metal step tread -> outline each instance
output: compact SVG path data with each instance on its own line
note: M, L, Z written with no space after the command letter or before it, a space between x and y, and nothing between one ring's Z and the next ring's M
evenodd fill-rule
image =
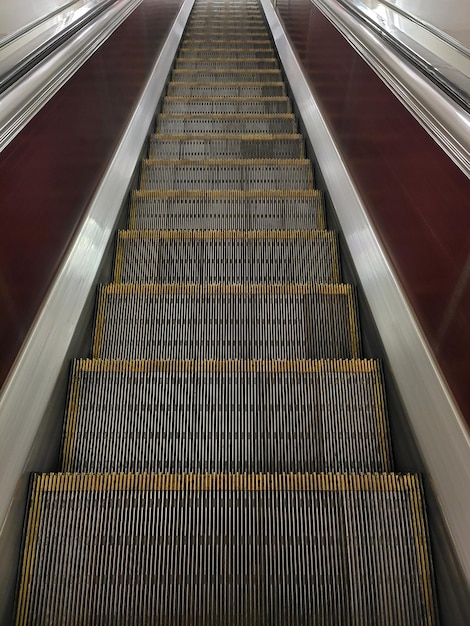
M285 159L289 158L300 159L305 158L304 147L304 140L302 135L293 133L275 134L261 133L257 134L251 133L226 134L220 133L204 134L200 133L176 135L157 133L151 137L149 152L149 159L163 158L168 159L226 159L230 160L243 158L256 159Z
M223 83L242 82L282 82L282 75L280 69L255 69L248 71L244 69L220 70L214 69L208 70L174 69L171 74L171 80L175 82L194 82L198 83L215 82Z
M341 358L361 358L355 293L350 284L280 284L245 285L157 284L112 284L102 286L99 290L92 354L93 358L116 359L257 359L298 358L302 359Z
M269 472L388 471L392 469L389 438L380 364L374 360L338 361L164 361L116 361L80 360L73 363L64 436L62 472L223 472Z
M340 282L340 270L337 236L333 231L320 230L316 231L284 230L273 231L221 230L152 230L143 231L130 230L118 232L113 277L114 283L199 283L203 284L222 283L331 283Z
M180 59L187 58L216 58L223 54L223 59L237 59L254 58L258 59L263 58L277 58L271 45L268 45L264 48L252 48L248 46L241 47L231 47L229 43L228 46L221 49L221 48L206 47L192 48L187 45L184 46L179 49L178 54Z
M292 113L291 104L290 100L287 96L247 98L241 97L202 97L198 98L176 97L166 96L163 101L162 114L208 114L231 114L235 113L250 114L280 114Z
M314 181L311 163L308 159L199 159L188 160L168 159L149 159L143 161L141 170L140 187L143 190L157 189L161 190L198 188L203 189L255 189L259 190L276 188L281 189L314 189Z
M292 229L304 228L309 229L324 229L326 225L322 194L317 190L293 191L193 191L140 191L132 192L129 220L129 229L147 229L170 228L174 229L191 228L246 229L273 229L277 228Z
M241 48L239 49L273 50L273 44L271 38L267 35L261 38L261 37L245 39L230 37L230 41L227 41L227 37L214 39L213 37L198 38L192 37L188 38L184 37L181 41L181 47L185 49L197 50L201 49L205 49L209 47L214 50L219 49L231 49L235 46Z
M124 626L154 623L228 624L232 625L304 623L414 626L435 624L428 537L419 477L413 475L371 474L46 474L33 477L19 596L17 625L54 623L64 625L111 623Z
M210 81L196 82L169 82L167 90L167 95L177 95L181 97L193 97L236 96L248 98L262 96L279 96L286 95L285 85L282 81L272 82L226 82L223 83Z
M262 114L234 113L229 114L211 113L176 114L161 113L157 119L156 131L161 134L172 135L205 134L266 134L274 135L285 134L298 134L296 116L291 113L266 113Z
M278 69L278 63L276 59L259 59L255 58L237 59L226 59L220 56L219 58L205 59L180 58L176 60L175 69L198 70L203 71L210 70L265 69Z

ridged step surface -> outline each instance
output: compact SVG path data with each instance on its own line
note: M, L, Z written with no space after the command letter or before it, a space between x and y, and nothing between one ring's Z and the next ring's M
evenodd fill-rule
M360 351L354 293L349 285L106 285L100 288L92 357L108 359L279 359L360 358Z
M231 114L235 113L242 114L280 114L291 113L290 100L286 97L259 98L253 98L249 99L237 97L233 98L222 97L216 98L185 98L165 97L163 103L162 113L167 114Z
M198 70L202 71L221 70L234 70L271 69L278 69L278 62L274 59L238 59L236 60L220 57L211 59L195 59L187 58L179 59L174 66L178 70Z
M382 472L391 470L388 429L385 415L382 379L377 361L84 361L74 362L64 440L63 471L70 472L289 472Z
M18 625L59 624L63 626L82 624L113 624L119 626L158 624L230 625L347 624L386 626L424 626L432 624L434 616L420 482L413 476L373 474L357 475L330 474L268 475L125 475L55 474L35 476L28 525L31 530L26 543L20 590Z
M213 230L147 231L119 231L117 244L113 280L117 283L236 283L332 283L340 281L339 259L336 235L331 231L217 231Z
M195 229L193 228L246 230L257 229L324 229L325 221L321 194L315 190L306 191L278 191L260 192L228 191L224 192L202 191L175 192L157 191L150 192L136 191L132 194L129 222L129 229Z
M296 120L293 114L219 114L203 113L199 114L169 114L161 113L158 119L156 129L158 133L179 135L186 134L211 134L215 133L228 134L277 134L296 133Z
M227 46L254 49L268 49L272 51L272 43L269 35L260 36L245 38L247 37L238 37L232 36L229 41L224 37L183 37L182 42L182 46L186 49L205 49L209 47L215 50L218 49L223 50L227 48Z
M240 159L234 160L214 159L204 160L144 160L142 166L140 184L142 190L187 190L191 189L208 190L268 190L272 189L289 190L304 190L313 189L313 175L310 161L306 159Z
M190 98L195 97L241 97L245 98L258 97L276 97L285 95L285 85L281 82L267 82L263 83L259 82L244 83L235 81L230 83L225 81L225 83L205 81L203 83L187 82L169 82L167 93L170 96Z
M149 159L226 159L231 160L243 158L248 159L304 159L304 142L302 136L295 134L273 135L224 135L219 133L210 135L169 135L157 134L152 137L149 150Z
M253 58L275 58L271 45L268 45L264 48L251 48L247 46L243 48L236 47L230 48L224 46L223 50L217 49L210 47L201 48L195 47L192 48L188 46L182 46L179 51L179 58L181 59L195 57L203 59L216 58L223 54L225 58L238 59Z
M235 70L207 70L203 71L180 69L174 69L172 72L172 81L204 83L209 82L226 83L239 82L243 83L248 82L281 82L282 78L280 70L276 69L267 69L245 70L243 69Z

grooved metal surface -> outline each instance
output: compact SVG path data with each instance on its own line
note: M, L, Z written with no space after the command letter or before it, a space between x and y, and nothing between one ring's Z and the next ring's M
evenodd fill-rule
M247 71L243 69L235 70L213 70L201 72L194 70L175 69L172 73L172 80L176 82L194 82L198 83L215 82L220 83L243 82L281 82L282 78L280 70L274 69L260 69Z
M227 97L201 98L184 98L166 97L163 102L162 112L166 114L232 114L236 113L241 114L278 114L291 113L290 100L286 97L256 98L247 99L238 97L232 98Z
M293 114L237 114L180 114L171 114L163 113L158 116L157 127L157 132L164 134L172 134L177 135L195 133L209 134L218 133L227 134L232 133L249 134L266 133L273 134L296 133L296 120Z
M302 136L297 134L274 135L268 134L262 134L254 136L246 135L225 135L221 134L203 135L167 135L157 134L151 140L149 154L150 158L190 160L188 159L227 159L232 160L240 157L250 159L285 159L289 158L300 159L304 158L304 144Z
M268 190L272 189L289 190L307 190L313 188L313 175L310 161L305 159L241 159L231 160L227 159L181 160L155 160L143 160L140 183L142 190L187 190L191 189L212 190Z
M245 283L331 283L341 281L336 236L332 231L228 231L203 230L159 231L119 231L113 280L118 283Z
M29 524L32 530L26 549L31 558L24 569L18 625L45 623L76 624L75 615L80 615L80 623L112 623L118 625L170 624L239 625L266 624L366 624L407 626L428 625L433 621L429 564L423 546L425 540L419 484L415 477L390 475L227 475L57 475L35 476Z
M321 195L315 189L311 162L303 157L303 143L278 70L265 53L270 40L264 21L252 22L245 11L254 1L200 0L190 18L182 47L188 53L176 62L147 158L142 161L139 189L132 194L129 229L118 233L112 284L99 288L91 359L73 363L62 451L64 473L34 477L19 597L18 624L289 624L426 625L434 622L431 572L419 478L394 475L382 377L378 361L362 360L354 288L341 283L336 234L326 230ZM231 8L231 16L225 24L199 7ZM249 45L250 55L232 53Z
M175 285L107 285L100 289L93 350L94 358L140 359L145 358L195 359L310 358L358 358L360 354L354 293L349 285Z
M246 98L257 97L275 97L285 95L285 88L284 83L280 82L229 82L218 82L204 81L203 83L189 82L171 82L168 86L167 94L170 96L183 97L242 97Z
M391 460L380 365L375 361L83 361L74 362L64 438L63 472L146 472L150 471L179 472L270 472L391 471Z
M232 190L227 192L201 191L180 192L156 191L151 192L135 191L132 196L129 220L129 229L191 229L195 228L247 230L256 229L319 229L325 227L324 209L321 195L317 190L297 191L287 191L249 192Z
M205 59L216 58L223 54L225 59L235 59L256 58L260 59L265 58L274 58L274 53L269 43L265 48L260 48L244 46L243 48L235 47L233 48L224 46L222 51L219 49L212 47L192 47L188 44L181 47L178 54L180 59L183 59L188 57Z
M239 59L235 60L231 59L226 59L218 57L213 59L203 59L199 58L195 59L187 58L180 59L176 61L175 68L185 70L197 70L201 71L212 70L230 70L234 69L238 70L267 69L278 69L278 62L274 59Z

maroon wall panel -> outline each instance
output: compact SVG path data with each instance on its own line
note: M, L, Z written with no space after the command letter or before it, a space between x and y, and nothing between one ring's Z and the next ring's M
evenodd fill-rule
M470 182L427 134L340 34L309 0L278 0L277 4L287 31L308 76L317 99L398 274L431 346L468 423L470 424L470 279Z
M114 150L179 8L182 0L145 0L0 155L1 224L0 233L0 384L2 384L22 344L78 224Z

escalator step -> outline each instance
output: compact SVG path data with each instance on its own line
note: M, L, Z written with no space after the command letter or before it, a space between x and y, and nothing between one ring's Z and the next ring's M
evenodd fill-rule
M435 623L427 545L428 541L419 479L412 475L378 474L351 475L337 474L258 475L176 474L47 474L34 476L19 597L18 626L44 624L113 624L119 626L158 624L233 625L350 624L384 626L429 626Z
M173 69L171 76L171 80L175 82L194 82L198 83L215 82L222 83L243 82L281 82L282 78L280 70L276 69L238 70L212 70L200 71L187 69Z
M64 439L63 472L313 472L384 472L392 469L381 373L378 361L104 361L81 360L73 364Z
M210 284L215 283L335 283L340 281L339 259L336 234L327 230L311 231L243 231L215 230L128 231L119 231L118 236L113 280L117 283L190 283Z
M291 108L290 101L287 97L255 98L248 100L245 98L228 98L224 97L214 98L193 98L190 100L184 97L179 98L171 97L166 97L163 102L162 112L165 114L231 114L235 113L250 114L280 114L291 113Z
M99 292L98 305L93 343L93 358L116 359L286 359L360 358L360 345L354 292L350 285L176 285L111 285L102 286Z
M158 134L153 136L150 143L149 154L150 159L180 159L184 160L193 159L286 159L290 158L297 159L304 159L304 141L302 135L296 134L286 134L276 135L272 134L248 135L232 134L226 135L220 134L172 135L166 135Z
M208 159L204 160L144 160L142 164L140 186L142 190L188 190L192 189L209 190L268 190L273 189L296 190L306 190L314 188L313 174L311 168L311 162L306 159L236 159L232 160L218 159Z
M158 133L169 135L200 134L211 134L215 133L230 134L281 134L296 133L296 120L294 114L243 114L211 114L207 113L182 115L161 113L158 117L156 128Z
M255 39L246 40L242 38L237 38L231 37L228 42L226 37L219 38L207 37L196 38L194 37L182 39L182 47L185 49L196 50L210 48L214 50L236 47L242 49L268 50L272 52L273 49L271 40L267 35L264 37L258 37Z
M221 70L239 70L243 69L247 70L256 69L278 69L278 62L274 59L239 59L235 60L231 59L226 59L222 57L210 59L201 59L183 58L176 61L175 68L178 70L198 70L202 71Z
M176 83L171 81L168 86L167 93L170 96L183 97L206 97L210 98L215 97L241 97L245 98L258 97L276 97L285 95L285 86L283 82L269 82L263 83L257 82L247 83L235 82L230 83L206 82L205 83L183 82Z
M212 38L227 37L241 38L256 38L265 36L269 36L267 29L265 24L253 24L247 23L238 25L236 24L220 24L209 24L201 25L197 24L188 26L185 31L185 39L196 38Z
M133 191L129 219L129 229L191 229L195 228L218 229L298 229L325 229L325 221L322 196L316 189L307 191L293 191L245 192L241 191L213 192L196 191L182 192L151 192Z
M199 48L191 48L187 45L179 49L179 58L182 59L190 57L193 58L216 58L222 55L226 58L240 59L251 58L256 58L260 59L265 58L276 58L272 48L270 45L265 48L250 48L246 46L242 48L232 47L224 47L222 52L220 49L214 49L213 47Z

